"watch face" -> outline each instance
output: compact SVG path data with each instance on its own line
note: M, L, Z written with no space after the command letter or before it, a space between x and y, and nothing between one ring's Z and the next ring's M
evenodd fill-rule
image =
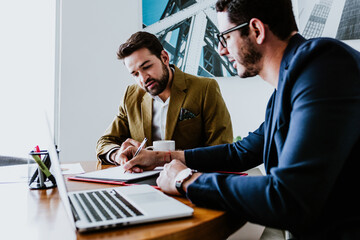
M188 177L188 176L192 174L192 172L190 168L186 168L188 169L185 169L179 172L177 176L176 177L175 181L181 181Z

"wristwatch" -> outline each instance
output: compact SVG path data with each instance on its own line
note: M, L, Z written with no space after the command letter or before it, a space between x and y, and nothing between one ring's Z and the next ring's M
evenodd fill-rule
M184 191L182 186L183 184L186 180L190 179L194 172L196 172L196 171L189 168L186 168L178 173L175 179L175 184L176 188L181 195L186 196L186 192Z

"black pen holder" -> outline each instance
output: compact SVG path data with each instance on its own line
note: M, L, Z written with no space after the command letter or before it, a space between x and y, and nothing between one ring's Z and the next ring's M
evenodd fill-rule
M40 165L35 161L29 161L28 164L28 174L29 180L28 185L29 183L29 188L33 190L38 189L46 189L53 188L57 186L55 181L51 181L45 174L41 169ZM33 160L35 155L39 156L40 159L42 163L46 166L47 170L50 170L51 164L50 158L49 154L47 150L42 150L39 152L32 151L28 154L30 155L32 160Z

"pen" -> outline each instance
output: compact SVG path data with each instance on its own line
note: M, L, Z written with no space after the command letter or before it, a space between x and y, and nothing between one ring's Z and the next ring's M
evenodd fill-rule
M34 149L35 152L40 153L41 152L39 146L37 145ZM40 154L38 155L40 158L41 160L41 155Z
M133 158L137 156L140 152L141 150L144 146L147 140L146 136L135 153L133 157ZM125 169L124 174L126 171Z
M35 182L35 180L39 173L37 168L34 173L29 182L29 186L34 180ZM34 149L33 151L36 153L41 153L39 146L37 145ZM41 155L39 155L41 154L37 155L41 160Z
M137 156L139 154L141 150L144 146L147 140L147 138L145 137L141 144L135 153L133 157L133 158Z

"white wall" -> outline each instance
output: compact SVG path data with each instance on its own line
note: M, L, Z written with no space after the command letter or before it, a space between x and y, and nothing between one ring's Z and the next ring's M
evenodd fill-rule
M265 119L265 111L267 103L274 89L272 86L257 76L257 77L242 79L240 77L222 78L217 79L224 99L230 113L232 122L234 137L239 136L243 138L247 136L250 131L256 130Z
M44 146L43 132L48 128L44 125L44 110L47 111L50 122L53 121L54 92L55 46L55 12L56 0L0 0L0 27L1 31L0 44L0 115L0 155L9 155L19 157L27 157L29 152L33 149L35 145Z
M95 148L97 140L103 133L114 117L126 86L134 82L120 60L117 60L116 52L119 46L123 42L134 32L141 28L141 0L62 0L61 41L61 64L60 71L61 75L60 90L60 118L58 142L61 151L60 155L61 161L72 162L76 161L95 160Z

